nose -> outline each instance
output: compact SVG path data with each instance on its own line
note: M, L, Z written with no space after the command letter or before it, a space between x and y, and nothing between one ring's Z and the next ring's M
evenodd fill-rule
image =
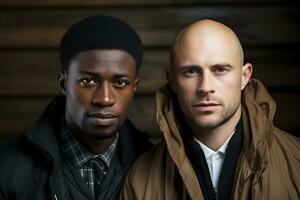
M202 95L209 95L215 92L214 88L213 87L213 77L209 72L203 71L199 78L198 83L197 92Z
M94 105L100 106L103 107L112 106L115 102L115 98L114 94L113 89L110 83L106 82L104 82L100 84L99 85L95 91L93 96L92 103Z

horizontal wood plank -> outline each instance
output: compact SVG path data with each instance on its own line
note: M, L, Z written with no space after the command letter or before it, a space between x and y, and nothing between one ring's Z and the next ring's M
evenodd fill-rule
M135 6L156 5L169 5L171 4L171 0L150 0L152 1L146 0L87 0L89 1L83 0L29 0L25 1L19 0L2 0L4 1L0 1L0 8L13 7L23 8L34 7L49 7L47 8L56 7L76 7L80 6L91 7L91 8L95 6Z
M27 48L31 47L42 48L57 47L63 34L70 25L79 20L87 16L99 14L105 14L117 17L126 21L134 27L139 33L145 46L158 47L165 47L170 45L180 30L187 25L200 19L207 18L214 19L222 22L233 28L239 36L243 44L252 46L259 45L291 45L300 44L300 19L299 6L207 6L173 7L148 7L146 8L132 7L120 9L114 8L51 9L2 9L0 13L0 48Z
M300 137L300 130L299 125L300 117L299 112L300 114L300 103L299 105L300 99L300 94L298 93L271 93L272 97L273 97L277 104L277 111L275 115L274 121L276 126L281 129L291 132L294 136Z
M287 49L281 48L277 49L273 49L263 50L265 49L251 50L245 50L245 63L248 62L253 65L253 77L258 79L262 81L267 87L271 88L275 88L275 89L279 87L284 88L293 88L298 87L300 90L300 82L298 74L300 69L300 63L297 61L299 56L300 49L294 50L296 49Z
M174 0L174 4L179 5L191 5L208 4L216 3L223 4L231 4L235 3L244 4L254 3L258 4L263 3L296 3L296 1L294 0Z
M0 119L0 140L21 133L30 128L34 122L42 112L52 97L45 98L0 98L0 108L1 112ZM278 105L277 112L275 116L275 123L278 127L288 131L289 131L300 138L300 130L299 125L300 115L299 117L300 109L300 93L271 93ZM146 131L154 138L162 137L155 119L155 96L154 95L137 95L132 105L130 113L130 117L136 126L140 129Z
M0 69L0 96L29 96L54 95L59 92L56 83L56 77L60 70L60 64L57 50L12 50L10 51L0 51L1 68ZM269 49L263 50L259 49L255 50L245 50L246 60L244 61L253 63L254 69L254 77L258 78L268 87L276 88L277 87L300 87L300 81L299 77L300 71L300 65L298 61L298 52L294 50L282 49ZM164 69L169 63L169 59L168 50L153 50L145 50L144 60L142 66L138 75L140 80L137 93L153 93L162 85L166 82Z
M151 6L153 5L158 6L162 6L169 5L167 6L180 5L192 5L213 4L231 4L235 3L242 4L257 3L255 4L266 3L295 3L295 0L200 0L150 0L152 1L146 0L91 0L87 1L83 0L42 0L44 1L36 0L29 0L25 1L21 0L4 0L0 2L0 8L16 8L14 7L21 8L25 8L46 7L50 8L54 7L56 8L80 7L103 6Z
M14 136L22 133L29 129L38 118L41 114L44 109L51 98L46 98L1 98L0 101L1 118L0 121L0 140Z
M231 4L236 3L241 4L258 3L256 4L265 3L295 3L295 0L200 0L202 1L196 0L150 0L152 1L146 0L88 0L90 1L82 0L29 0L25 1L21 0L4 0L0 2L0 8L5 8L9 7L10 8L14 7L21 8L44 7L49 7L47 8L56 7L85 7L106 6L147 6L151 5L162 6L169 5L167 6L178 5L192 5L213 4Z

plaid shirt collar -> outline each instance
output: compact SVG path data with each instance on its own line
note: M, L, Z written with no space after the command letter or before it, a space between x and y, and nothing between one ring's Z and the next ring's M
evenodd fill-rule
M109 168L111 161L117 146L118 139L119 133L118 133L113 142L107 149L107 150L100 154L96 155L87 150L85 146L79 142L71 132L69 128L65 125L63 126L62 137L62 147L63 151L69 160L79 169L83 167L89 160L93 158L98 157L104 162L107 168Z

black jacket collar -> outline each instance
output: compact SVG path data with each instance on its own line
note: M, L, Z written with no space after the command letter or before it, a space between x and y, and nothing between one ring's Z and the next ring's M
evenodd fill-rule
M226 153L218 185L218 193L214 190L209 171L204 153L200 146L197 143L190 134L185 134L184 139L184 143L187 154L191 162L202 190L203 195L205 199L230 199L232 188L234 181L236 168L242 148L243 141L242 124L242 120L240 120L236 127L236 131L231 138L227 146Z
M43 113L38 120L34 125L25 135L25 139L26 139L37 148L48 161L60 161L61 155L59 144L59 135L57 135L61 133L61 122L63 115L65 111L65 96L58 96L49 104Z

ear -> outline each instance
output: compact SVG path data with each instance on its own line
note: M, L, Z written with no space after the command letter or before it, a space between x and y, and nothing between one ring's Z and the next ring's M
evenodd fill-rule
M176 93L175 81L174 70L173 71L172 66L167 66L165 71L165 75L169 85L170 85L174 93Z
M140 80L138 78L136 80L135 78L134 88L134 92L135 94L138 84L139 86Z
M241 90L243 90L249 81L251 77L253 69L253 68L252 64L248 63L246 63L246 64L242 66L242 79Z
M66 87L67 75L65 71L61 71L58 76L57 79L57 83L59 88L61 92L61 93L65 95L66 93Z

